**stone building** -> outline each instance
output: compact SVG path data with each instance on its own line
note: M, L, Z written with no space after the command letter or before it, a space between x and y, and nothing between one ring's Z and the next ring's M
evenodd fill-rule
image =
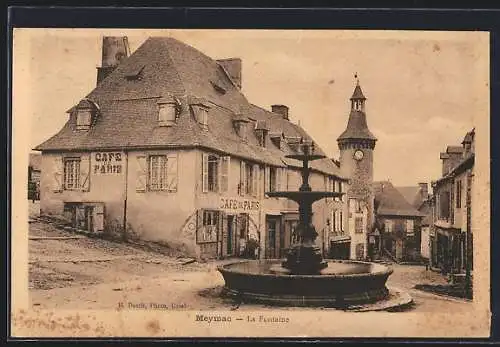
M433 224L435 233L431 234L431 266L441 269L443 273L464 274L473 269L472 249L473 245L473 234L471 228L471 190L474 182L475 130L473 129L465 135L461 146L448 146L445 152L439 153L442 161L442 177L432 183L435 197L433 216Z
M429 185L425 182L421 182L416 186L397 187L398 191L402 194L406 201L408 202L424 216L421 221L420 226L420 255L422 259L428 261L430 258L430 237L432 225L432 197L428 190Z
M340 155L339 159L342 176L350 178L350 183L347 187L346 198L348 211L347 220L347 227L350 237L350 259L366 259L368 255L368 236L373 230L375 217L374 212L373 173L373 153L377 139L369 130L366 117L366 100L358 80L351 98L351 108L346 129L337 139Z
M41 214L66 220L74 226L92 232L106 232L138 236L146 240L161 241L200 258L242 256L251 252L261 258L280 258L296 237L295 228L299 218L296 204L283 198L269 198L264 192L283 190L297 190L301 182L300 168L302 163L284 156L301 151L300 139L313 141L304 129L290 121L288 106L274 104L269 111L250 103L242 93L242 61L237 58L214 60L192 47L171 38L149 38L131 56L126 39L106 37L103 41L102 67L98 68L97 86L68 112L68 121L59 132L35 149L42 152L41 198ZM364 100L355 92L352 111L347 131L338 139L341 150L340 164L348 169L341 171L335 160L323 159L312 162L311 186L313 190L348 191L349 199L369 198L369 192L355 192L347 188L347 175L353 173L370 179L372 174L371 154L375 140L367 131L351 133L364 123ZM361 230L361 237L356 236L356 249L364 255L366 251L365 235L371 218L365 205L355 203L356 209L347 219L347 201L342 199L325 199L314 204L313 222L319 234L317 241L328 255L332 237L348 237L351 224ZM358 224L358 207L363 210L361 228ZM316 154L325 154L316 143ZM359 151L365 152L365 158L359 158ZM260 246L255 252L251 244Z
M416 261L420 259L420 253L421 233L420 228L422 218L425 216L409 203L406 200L402 194L394 187L390 181L374 182L375 202L376 225L381 235L380 242L377 248L382 256L387 256L398 262L403 261Z

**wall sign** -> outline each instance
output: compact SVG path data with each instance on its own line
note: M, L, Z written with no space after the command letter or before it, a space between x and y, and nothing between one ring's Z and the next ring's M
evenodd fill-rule
M122 152L98 152L94 154L93 173L97 175L104 174L122 174Z
M221 199L219 208L227 212L232 212L255 211L260 211L260 202L256 200L243 199L233 198L228 198L222 197Z

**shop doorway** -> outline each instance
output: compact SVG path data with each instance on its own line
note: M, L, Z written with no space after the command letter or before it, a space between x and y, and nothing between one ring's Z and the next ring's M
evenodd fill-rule
M279 227L280 225L278 217L268 216L266 218L267 240L267 258L279 258L279 246L277 241L277 237L279 237Z
M230 255L234 255L234 241L235 237L234 230L234 216L228 214L227 219L227 254Z

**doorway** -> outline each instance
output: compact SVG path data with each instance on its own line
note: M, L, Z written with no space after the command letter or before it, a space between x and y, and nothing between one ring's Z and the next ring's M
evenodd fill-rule
M266 216L267 243L267 258L279 258L279 243L278 245L280 234L280 228L279 217L271 216Z
M227 254L231 256L234 255L234 241L235 237L234 230L234 216L228 214L227 219Z

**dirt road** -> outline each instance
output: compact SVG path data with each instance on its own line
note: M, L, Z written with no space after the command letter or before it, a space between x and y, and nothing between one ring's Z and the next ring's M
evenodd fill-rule
M29 240L30 260L30 296L32 305L39 308L94 309L152 309L201 310L220 309L257 310L273 308L257 305L243 305L236 308L234 302L222 298L218 295L223 284L222 276L216 271L216 266L222 262L199 263L195 262L188 263L188 259L163 254L160 250L149 250L144 247L92 238L74 238L75 234L59 230L46 223L35 222L30 224L30 237L37 238ZM416 266L394 266L394 273L389 277L388 286L409 291L416 303L414 311L459 312L470 309L473 304L458 300L450 300L411 289L417 283L441 283L445 280L439 275Z

